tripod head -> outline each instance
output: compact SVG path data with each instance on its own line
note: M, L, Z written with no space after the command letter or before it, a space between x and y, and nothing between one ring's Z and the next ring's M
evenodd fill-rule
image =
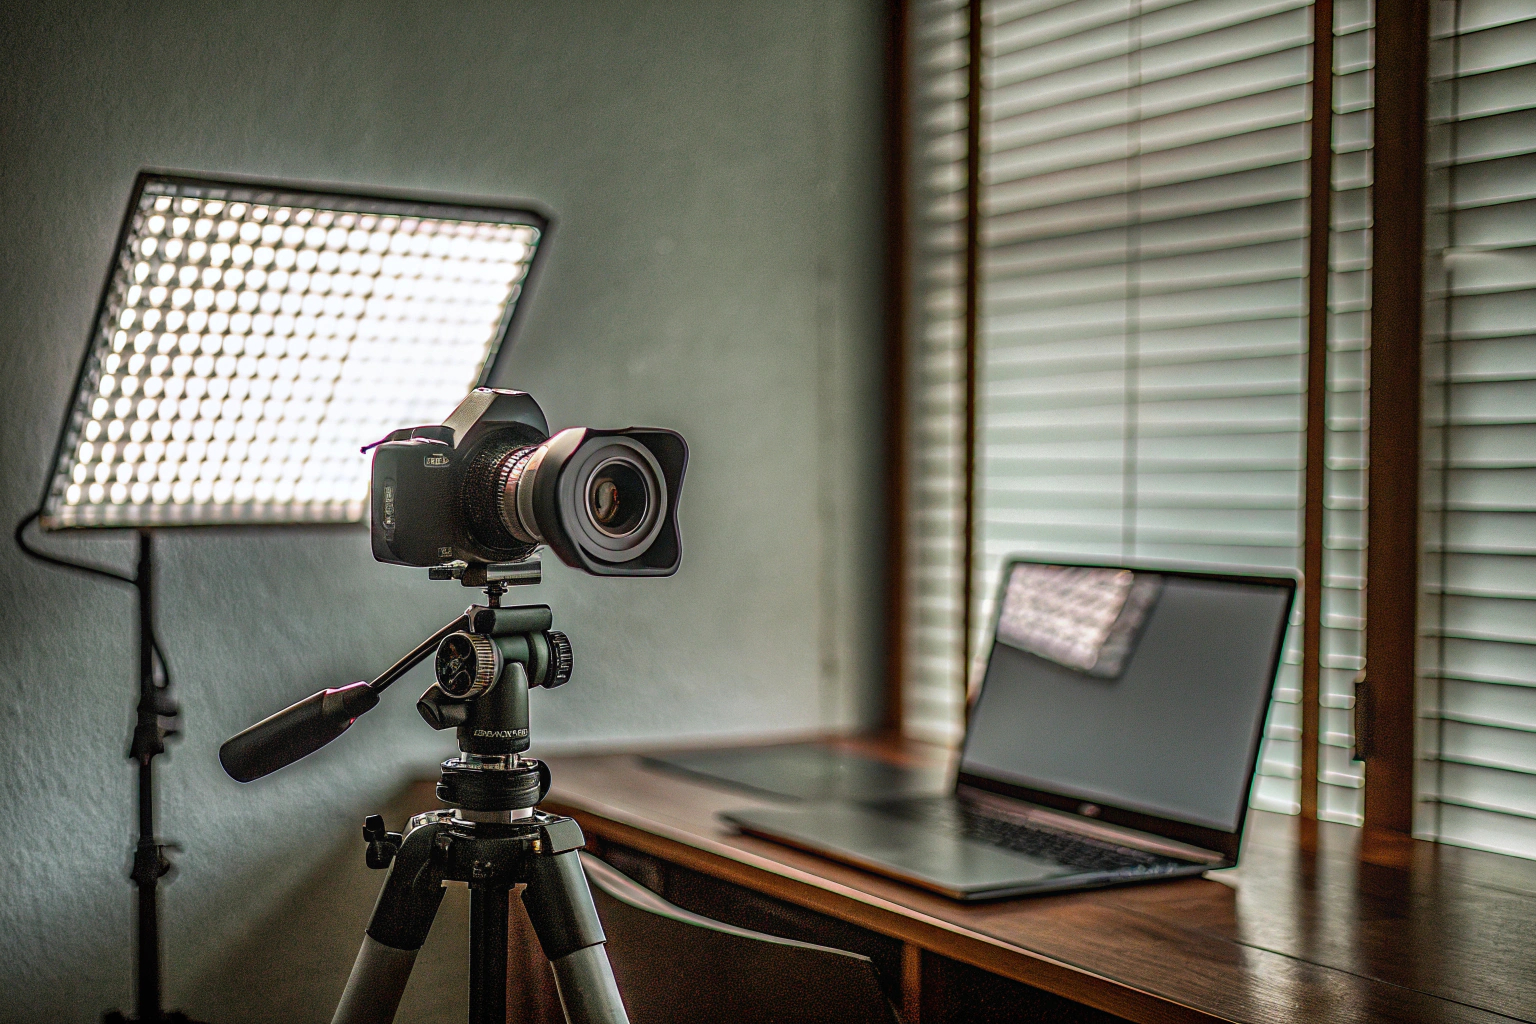
M471 629L450 634L437 645L436 680L417 702L418 712L435 730L456 729L461 757L444 762L436 795L445 803L475 817L512 818L529 814L550 787L549 774L541 761L526 762L518 756L531 745L528 701L530 687L554 688L569 680L573 661L569 639L551 628L553 615L547 606L533 605L510 608L472 607Z
M501 608L500 599L508 586L539 582L538 560L504 566L471 566L467 572L448 567L432 570L435 579L460 578L464 584L485 586L487 604L472 605L373 680L319 691L226 740L220 750L221 764L233 779L249 783L314 752L346 731L355 720L379 703L381 692L416 665L435 653L436 681L422 695L416 707L428 725L437 730L455 729L462 757L445 762L438 796L451 805L475 812L508 812L532 808L548 787L548 773L539 762L524 763L518 755L530 747L528 690L561 686L570 679L574 657L568 636L554 629L551 609L543 604Z

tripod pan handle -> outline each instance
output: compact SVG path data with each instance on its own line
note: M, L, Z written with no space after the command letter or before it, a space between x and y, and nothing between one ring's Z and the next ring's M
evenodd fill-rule
M296 761L320 748L346 731L355 719L378 704L380 695L365 681L320 691L261 721L226 741L220 749L220 761L228 775L240 782L251 782Z

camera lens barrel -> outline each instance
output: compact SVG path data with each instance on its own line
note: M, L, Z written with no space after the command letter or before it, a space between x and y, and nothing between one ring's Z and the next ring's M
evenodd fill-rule
M538 527L533 507L534 482L548 449L546 444L516 449L503 457L497 472L497 503L502 524L511 535L524 543L539 544L544 542L544 537Z

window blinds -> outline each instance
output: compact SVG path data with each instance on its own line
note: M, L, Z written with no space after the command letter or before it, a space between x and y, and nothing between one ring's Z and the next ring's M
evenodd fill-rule
M903 728L908 734L942 743L958 742L963 722L962 637L964 573L966 398L965 279L969 15L966 0L913 0L908 13L908 244L905 448L907 467L903 652Z
M1018 0L985 5L981 318L979 344L978 554L971 586L985 630L999 562L1013 551L1294 570L1300 561L1306 325L1307 148L1310 11L1304 0ZM1255 803L1290 811L1298 805L1299 634L1294 629L1266 736Z
M1536 857L1536 6L1529 0L1448 0L1432 7L1430 110L1430 245L1426 359L1426 510L1421 710L1420 831L1443 841Z
M1321 614L1318 816L1357 825L1363 821L1363 770L1353 758L1355 681L1364 665L1365 594L1366 454L1368 447L1368 367L1371 305L1373 85L1374 41L1372 0L1335 0L1332 100L1332 185L1329 260L1326 421L1323 508L1324 539Z
M910 110L909 501L905 719L909 733L949 741L960 733L962 599L974 602L975 651L982 653L999 561L1014 551L1294 570L1300 563L1306 330L1307 130L1311 13L1307 2L1254 4L1246 0L990 2L984 6L977 559L968 580L960 570L964 549L964 268L968 10L965 3L928 1L910 8ZM1371 0L1336 3L1328 374L1319 808L1323 817L1359 822L1361 771L1352 759L1354 680L1363 664L1364 466L1370 295ZM1255 802L1273 810L1299 806L1300 629L1292 637L1266 733Z

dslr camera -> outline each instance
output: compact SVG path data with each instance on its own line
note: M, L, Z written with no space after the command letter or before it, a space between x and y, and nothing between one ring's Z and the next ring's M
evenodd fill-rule
M434 568L461 562L472 568L524 561L545 544L568 565L598 576L667 576L676 572L682 556L676 511L687 460L687 446L680 433L643 427L612 431L573 426L551 436L545 416L533 396L517 391L483 388L471 392L442 424L400 428L372 446L371 538L374 557L382 562Z

